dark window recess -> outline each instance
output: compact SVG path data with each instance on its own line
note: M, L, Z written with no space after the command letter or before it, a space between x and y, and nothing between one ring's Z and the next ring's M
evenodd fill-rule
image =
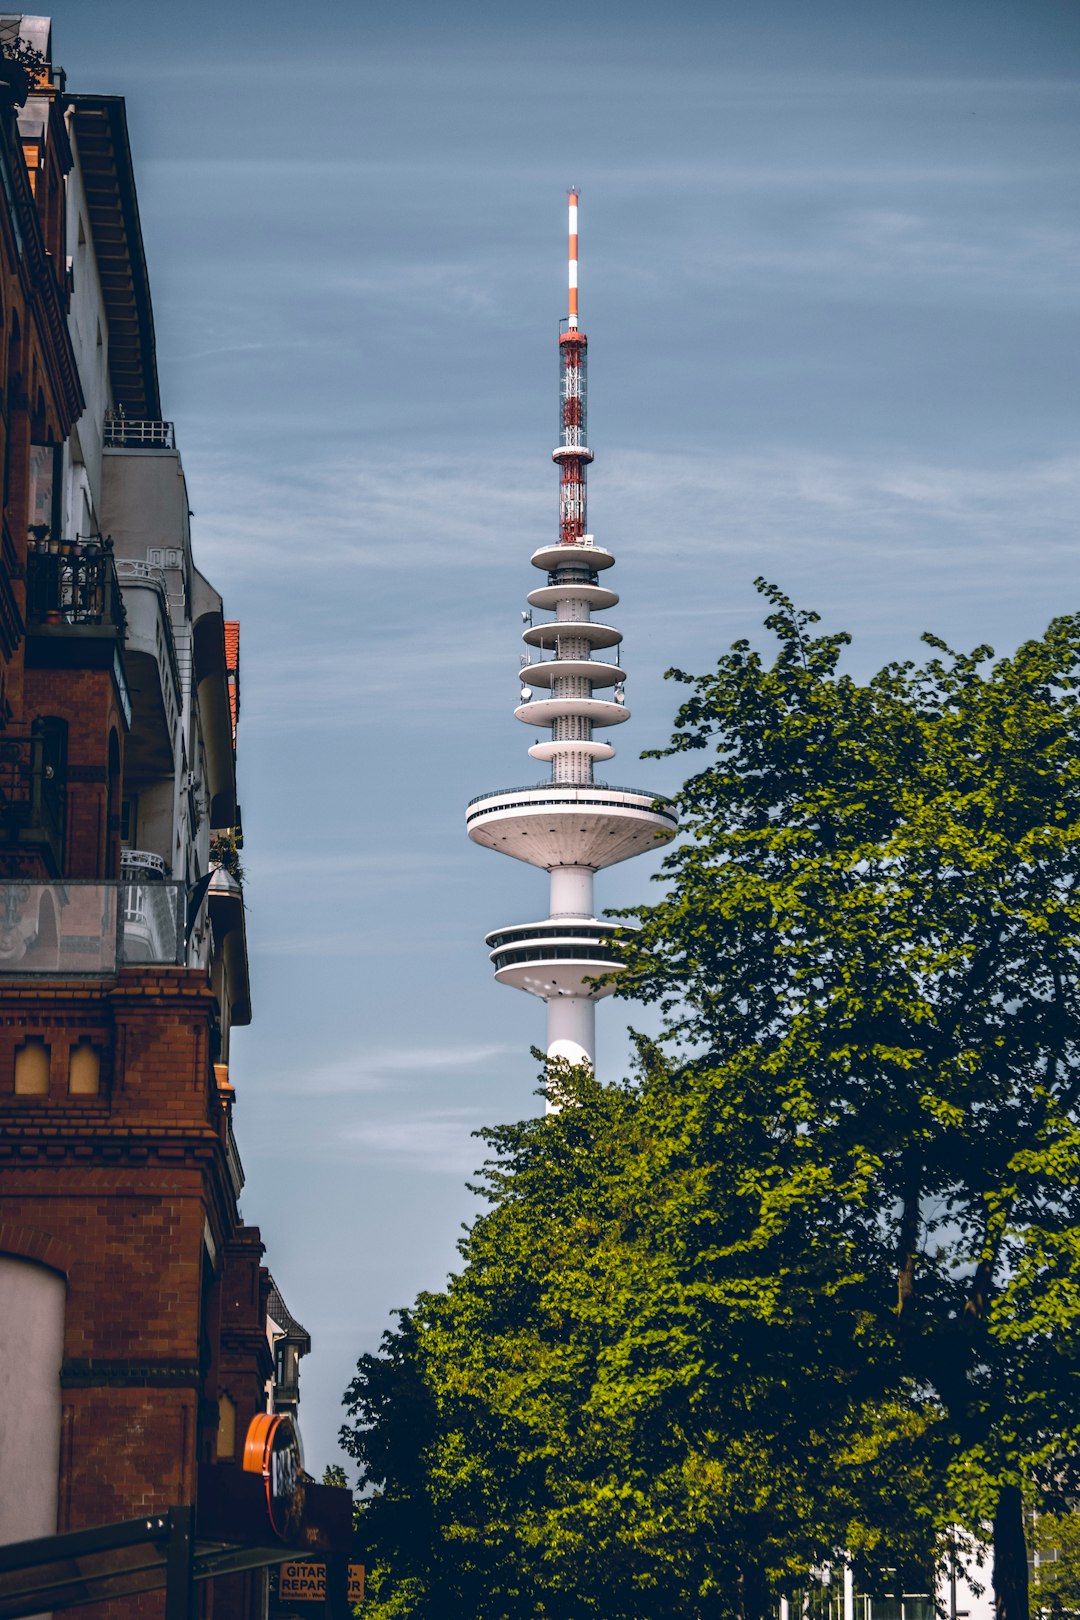
M570 960L580 960L617 965L610 950L603 947L578 946L532 949L521 948L508 950L492 958L496 971L508 966L534 962Z
M67 770L67 723L58 717L41 717L22 733L10 728L0 736L0 849L35 850L44 860L52 876L62 876L65 837Z

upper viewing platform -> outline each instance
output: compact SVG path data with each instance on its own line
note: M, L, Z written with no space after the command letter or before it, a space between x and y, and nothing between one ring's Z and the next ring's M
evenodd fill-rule
M550 574L565 568L577 568L593 574L614 566L615 558L609 550L596 544L591 535L586 535L581 540L553 543L540 548L532 554L531 561L533 566Z

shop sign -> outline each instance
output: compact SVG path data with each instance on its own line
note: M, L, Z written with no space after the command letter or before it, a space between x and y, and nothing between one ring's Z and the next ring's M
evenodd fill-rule
M297 1498L302 1496L300 1481L303 1464L302 1450L299 1433L292 1418L286 1414L259 1413L252 1419L247 1432L243 1452L243 1470L261 1475L265 1483L267 1507L271 1524L276 1534L284 1538L292 1508L300 1505Z
M286 1561L279 1566L278 1599L279 1604L301 1602L325 1602L326 1592L326 1564L304 1561ZM364 1601L365 1565L350 1563L348 1567L348 1603L353 1604Z

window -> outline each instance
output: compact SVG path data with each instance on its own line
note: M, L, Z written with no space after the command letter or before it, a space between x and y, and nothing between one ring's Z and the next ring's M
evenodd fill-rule
M223 1393L218 1397L218 1424L216 1450L218 1458L229 1458L235 1456L236 1440L236 1420L237 1406L227 1394Z
M49 1091L51 1056L50 1048L41 1037L30 1037L16 1050L14 1069L14 1090L17 1095L47 1095Z
M59 539L59 518L61 459L56 444L36 443L30 447L30 470L29 529Z
M68 1087L70 1095L98 1095L100 1088L101 1059L99 1050L88 1037L83 1037L69 1052L69 1080Z

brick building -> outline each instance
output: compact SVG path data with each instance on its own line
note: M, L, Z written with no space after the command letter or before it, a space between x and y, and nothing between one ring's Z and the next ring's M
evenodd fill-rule
M237 1202L244 1179L232 1129L231 1029L251 1020L235 765L240 630L194 562L184 470L159 398L150 294L122 99L69 93L53 62L48 18L0 15L0 436L4 482L0 558L0 1543L82 1528L194 1501L200 1463L240 1469L247 1426L271 1401L295 1410L298 1357L309 1345L263 1265L259 1229L242 1224ZM201 1588L204 1613L257 1614L263 1605L263 1575L253 1572ZM121 1612L159 1614L160 1594L124 1601ZM41 54L26 72L11 56L19 37ZM275 1391L275 1324L283 1379Z

